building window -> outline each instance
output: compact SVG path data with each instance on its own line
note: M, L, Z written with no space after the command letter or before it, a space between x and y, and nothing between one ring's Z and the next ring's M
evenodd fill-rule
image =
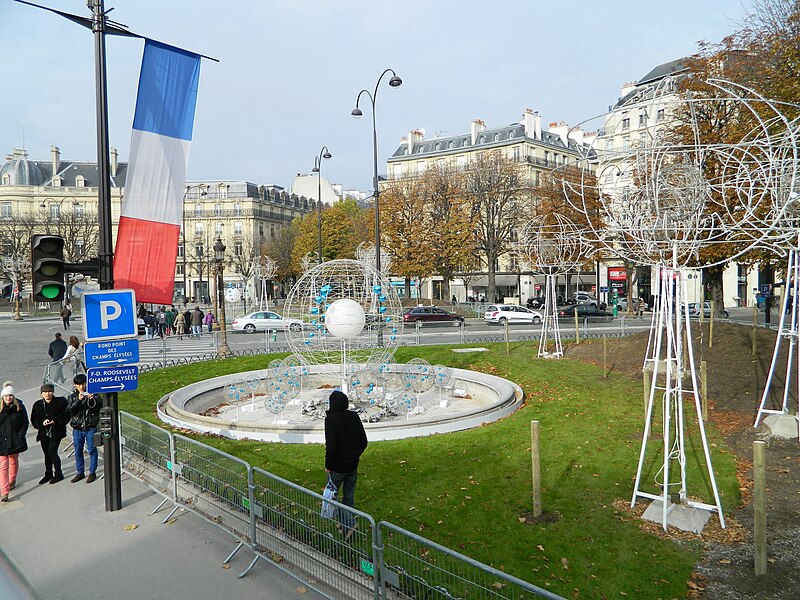
M486 139L484 135L481 135L479 138L479 143L485 143Z
M500 135L501 134L497 133L495 134L494 135L494 142L496 142L500 141Z
M435 151L440 151L441 149L441 145L440 143L436 143L435 146Z
M194 213L195 211L195 217L199 217L198 218L202 216L202 204L197 203L199 204L195 204Z
M509 139L511 139L515 137L515 132L513 131L509 131L508 136Z
M51 204L49 208L49 216L51 222L55 222L59 220L60 214L60 205L55 204Z
M550 163L550 153L549 151L545 151L544 153L544 157L545 165L549 165Z
M177 257L179 258L183 258L185 254L185 245L184 243L180 243L178 244L178 248Z
M0 217L6 219L12 217L12 202L4 201L0 206Z
M408 155L408 148L404 148L403 151L403 155Z
M52 178L52 186L55 187L60 187L62 184L62 180L60 176L56 175Z
M448 144L448 149L453 149L455 147L455 143L452 141L451 140Z
M238 203L234 205L234 216L238 216L237 217L241 216L241 204L238 204Z
M512 157L514 161L519 161L520 159L520 148L516 145L512 150Z
M218 197L221 199L227 199L228 195L228 187L230 187L226 184L224 184L219 186L218 193Z
M259 235L262 239L264 236L264 228L262 223L260 223L259 226Z
M457 167L462 168L466 167L466 156L462 155L461 155L457 157L456 161Z
M77 177L76 175L75 183L76 187L85 187L85 179L83 176L79 175Z
M420 153L424 152L425 148L424 145L420 145L417 150L418 153Z
M73 210L74 218L78 221L82 221L85 217L85 210L84 206L79 204L73 205Z
M417 173L420 174L424 173L426 166L426 162L424 161L418 161L417 164Z
M215 223L215 236L217 237L221 237L223 232L223 223L217 222L219 223Z
M176 266L176 275L181 276L184 274L184 267L183 263L177 263Z
M275 226L274 224L270 224L270 232L271 238L274 238L275 236Z
M81 257L85 254L85 240L81 239L75 239L73 243L74 255L74 259L77 259Z
M401 178L403 174L403 165L399 164L395 165L394 166L394 177L397 178Z
M645 111L641 111L639 115L639 127L643 127L647 125L647 115Z
M195 254L196 258L201 259L203 258L204 250L202 242L195 245Z
M470 145L470 141L468 138L464 138L462 142L462 147L465 147Z
M630 150L630 137L625 135L622 139L622 149L624 152Z
M198 236L202 236L204 232L204 224L202 223L195 223L195 235Z
M222 205L218 203L214 205L214 215L217 216L222 216Z
M234 235L239 236L243 235L242 234L242 230L243 230L241 222L235 222L234 225Z
M665 116L665 109L658 109L657 114L656 121L659 122L663 121L663 120Z
M437 160L437 167L441 170L445 169L445 159L442 158Z
M630 128L630 118L626 117L627 118L622 119L622 130L629 130Z
M235 256L242 256L243 254L243 246L241 241L236 241L234 244L234 252Z
M10 176L9 174L3 174L2 179L2 185L11 185Z

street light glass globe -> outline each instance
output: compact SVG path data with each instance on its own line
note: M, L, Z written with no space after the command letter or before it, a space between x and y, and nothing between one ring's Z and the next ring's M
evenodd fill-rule
M365 312L362 306L357 302L351 299L345 298L334 301L325 312L325 325L330 334L337 338L344 339L352 339L358 336L363 329L366 321Z

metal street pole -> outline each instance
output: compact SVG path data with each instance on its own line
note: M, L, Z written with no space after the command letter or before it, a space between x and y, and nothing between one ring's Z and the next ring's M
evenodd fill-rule
M101 289L114 289L113 268L113 253L109 151L105 34L105 13L103 0L88 0L88 4L92 11L92 28L95 42L96 94L98 174L99 263L99 284ZM104 405L112 410L113 415L111 436L103 439L104 455L105 506L106 512L122 509L121 480L121 461L119 441L118 393L112 392L104 395Z
M320 151L319 156L315 158L315 165L312 171L318 173L318 187L317 210L318 221L317 224L318 250L318 264L322 264L323 260L322 243L322 210L321 187L321 159L330 159L332 156L327 147L328 146L324 146Z
M224 255L226 247L219 236L213 246L214 252L214 257L216 268L216 281L218 308L218 321L220 326L218 352L220 356L225 357L229 356L231 352L227 343L226 314L225 309L224 276Z

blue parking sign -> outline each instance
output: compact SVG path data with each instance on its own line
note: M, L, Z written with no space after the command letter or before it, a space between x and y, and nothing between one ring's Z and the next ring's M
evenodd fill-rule
M133 290L127 289L120 290L106 290L87 292L83 294L81 299L83 312L84 336L86 341L96 341L137 337L138 333L135 294Z

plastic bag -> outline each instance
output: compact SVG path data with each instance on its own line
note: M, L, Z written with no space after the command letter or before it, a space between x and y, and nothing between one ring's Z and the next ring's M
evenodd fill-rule
M327 519L334 519L337 513L337 507L330 502L322 501L321 516ZM332 481L329 477L322 494L325 499L333 500L337 500L337 494L338 490Z

